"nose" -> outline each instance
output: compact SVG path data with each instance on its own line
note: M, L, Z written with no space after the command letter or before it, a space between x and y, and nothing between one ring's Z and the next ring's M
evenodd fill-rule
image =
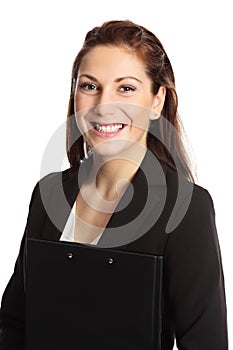
M105 91L107 90L103 91L99 94L97 102L94 108L94 112L99 116L110 115L114 114L114 113L116 109L116 102L113 95L110 91Z

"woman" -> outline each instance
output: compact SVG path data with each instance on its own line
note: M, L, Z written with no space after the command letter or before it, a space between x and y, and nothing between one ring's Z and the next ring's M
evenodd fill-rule
M31 237L49 240L66 240L125 250L150 253L164 256L163 296L161 346L163 350L172 350L175 338L178 349L227 349L226 307L221 257L215 223L215 213L212 199L207 190L195 184L182 141L181 126L177 111L177 98L172 67L162 44L150 31L129 21L109 21L87 33L83 47L75 59L72 74L72 83L67 123L67 154L71 167L65 171L47 175L36 184L32 194L26 228L14 272L3 296L0 316L1 328L0 349L24 349L24 340L25 272L24 259L26 238Z

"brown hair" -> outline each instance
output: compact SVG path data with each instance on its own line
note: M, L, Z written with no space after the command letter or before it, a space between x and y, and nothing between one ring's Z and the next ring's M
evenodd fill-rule
M96 27L87 33L84 43L73 64L72 75L72 84L67 119L66 146L68 159L72 167L77 167L80 161L84 157L83 146L83 138L76 124L74 116L74 88L80 64L84 56L94 47L100 45L113 45L121 47L125 47L136 52L146 65L146 72L152 81L152 85L153 93L156 94L160 86L166 87L166 95L163 109L161 113L163 117L151 122L147 137L147 146L150 151L154 153L157 158L165 162L175 170L178 161L183 175L194 183L194 178L191 169L189 165L190 161L183 143L183 127L177 111L178 105L178 100L175 87L175 80L172 67L168 57L159 39L151 32L145 28L130 21L110 21L106 22L100 27ZM175 154L176 162L174 160L168 148ZM176 132L170 132L174 128Z

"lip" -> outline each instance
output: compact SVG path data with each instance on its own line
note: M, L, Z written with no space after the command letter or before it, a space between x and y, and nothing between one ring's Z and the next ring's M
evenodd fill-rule
M100 137L105 137L103 138L110 137L114 137L115 135L119 135L125 128L127 125L127 124L120 122L103 123L92 121L93 122L89 122L91 128L90 129L91 132L96 135ZM121 124L124 125L123 128L120 129L114 132L101 132L95 129L94 126L97 124L101 126L112 126Z

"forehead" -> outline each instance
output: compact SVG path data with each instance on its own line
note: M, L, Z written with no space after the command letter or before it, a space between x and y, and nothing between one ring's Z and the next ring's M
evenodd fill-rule
M110 75L116 75L120 74L120 76L136 74L142 78L147 79L146 71L146 67L142 59L138 57L137 53L126 47L122 47L109 45L107 46L103 45L99 45L91 49L83 58L80 65L79 70L79 75L85 73L92 74L90 75L100 74L104 76Z

